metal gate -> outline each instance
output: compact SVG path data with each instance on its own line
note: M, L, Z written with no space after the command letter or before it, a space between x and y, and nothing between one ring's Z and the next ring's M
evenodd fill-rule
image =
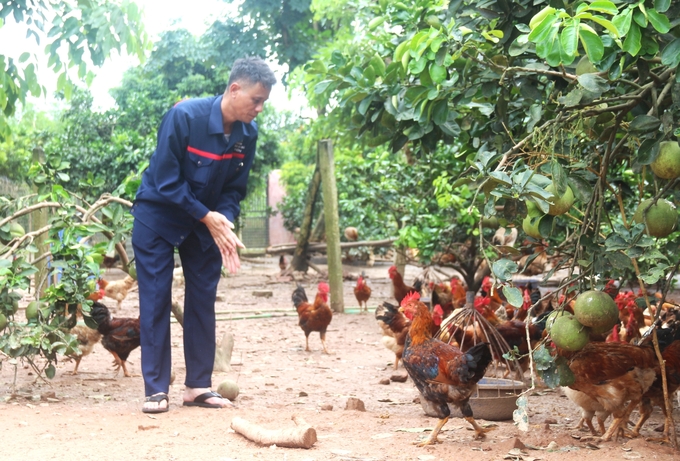
M269 215L267 205L267 193L266 188L261 192L256 192L249 195L241 204L241 213L240 217L241 233L241 239L248 250L261 249L267 248L269 244Z

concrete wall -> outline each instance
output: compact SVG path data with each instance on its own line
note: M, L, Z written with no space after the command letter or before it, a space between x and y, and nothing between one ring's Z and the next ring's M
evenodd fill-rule
M284 228L283 218L279 212L275 215L269 217L269 245L271 246L296 242L293 234ZM277 204L282 200L285 195L285 191L283 186L280 182L280 170L275 170L270 173L268 180L268 204L273 210L277 210Z

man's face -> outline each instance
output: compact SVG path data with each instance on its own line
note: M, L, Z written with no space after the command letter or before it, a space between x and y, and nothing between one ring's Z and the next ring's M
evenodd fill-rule
M245 123L251 123L263 109L264 103L269 97L271 89L266 89L261 83L253 84L249 84L246 82L237 82L232 84L229 90L230 95L233 99L231 105L233 112L230 117Z

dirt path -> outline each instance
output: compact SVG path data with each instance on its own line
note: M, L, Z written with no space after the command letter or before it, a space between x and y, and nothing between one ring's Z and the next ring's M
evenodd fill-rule
M28 368L19 367L16 378L17 395L11 395L15 367L5 362L0 370L0 460L217 460L453 460L570 460L680 459L677 451L643 439L587 445L587 434L568 429L581 417L578 409L558 391L540 389L529 395L529 432L520 431L511 421L479 421L494 428L484 441L475 441L466 421L452 417L440 435L441 445L422 448L412 445L438 422L424 415L411 381L380 384L394 375L405 375L404 369L392 370L393 354L383 347L373 314L336 313L326 338L333 355L323 355L317 333L310 336L311 353L304 352L304 339L289 297L295 284L277 280L278 268L276 257L247 261L239 275L223 279L220 286L219 317L218 338L226 331L235 335L231 372L214 373L214 386L226 378L236 381L241 389L235 409L217 410L181 407L184 373L181 326L173 323L173 362L177 378L170 391L170 413L149 416L140 412L143 393L142 378L114 376L110 355L99 343L92 354L82 360L79 376L68 375L74 363L60 362L56 377L47 384L36 381ZM293 427L292 415L300 415L317 430L318 441L310 450L259 446L230 430L231 420L237 416L271 429ZM373 289L371 307L391 297L386 264L370 268L346 266L348 273L366 271ZM119 316L137 316L137 297L134 291L125 301ZM658 408L643 430L645 436L655 435L652 429L662 422ZM344 289L346 309L357 307L352 292L353 282L347 281ZM350 396L363 401L366 411L344 410ZM140 354L138 349L130 355L131 371L139 375ZM256 297L253 291L271 290L271 298ZM408 266L406 279L410 281L418 269Z

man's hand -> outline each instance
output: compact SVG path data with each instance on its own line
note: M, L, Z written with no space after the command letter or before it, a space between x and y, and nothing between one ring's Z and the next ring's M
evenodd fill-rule
M240 261L238 253L238 248L246 248L233 231L234 226L225 216L218 212L211 211L200 220L206 225L221 253L224 267L231 273L236 273L240 267Z

